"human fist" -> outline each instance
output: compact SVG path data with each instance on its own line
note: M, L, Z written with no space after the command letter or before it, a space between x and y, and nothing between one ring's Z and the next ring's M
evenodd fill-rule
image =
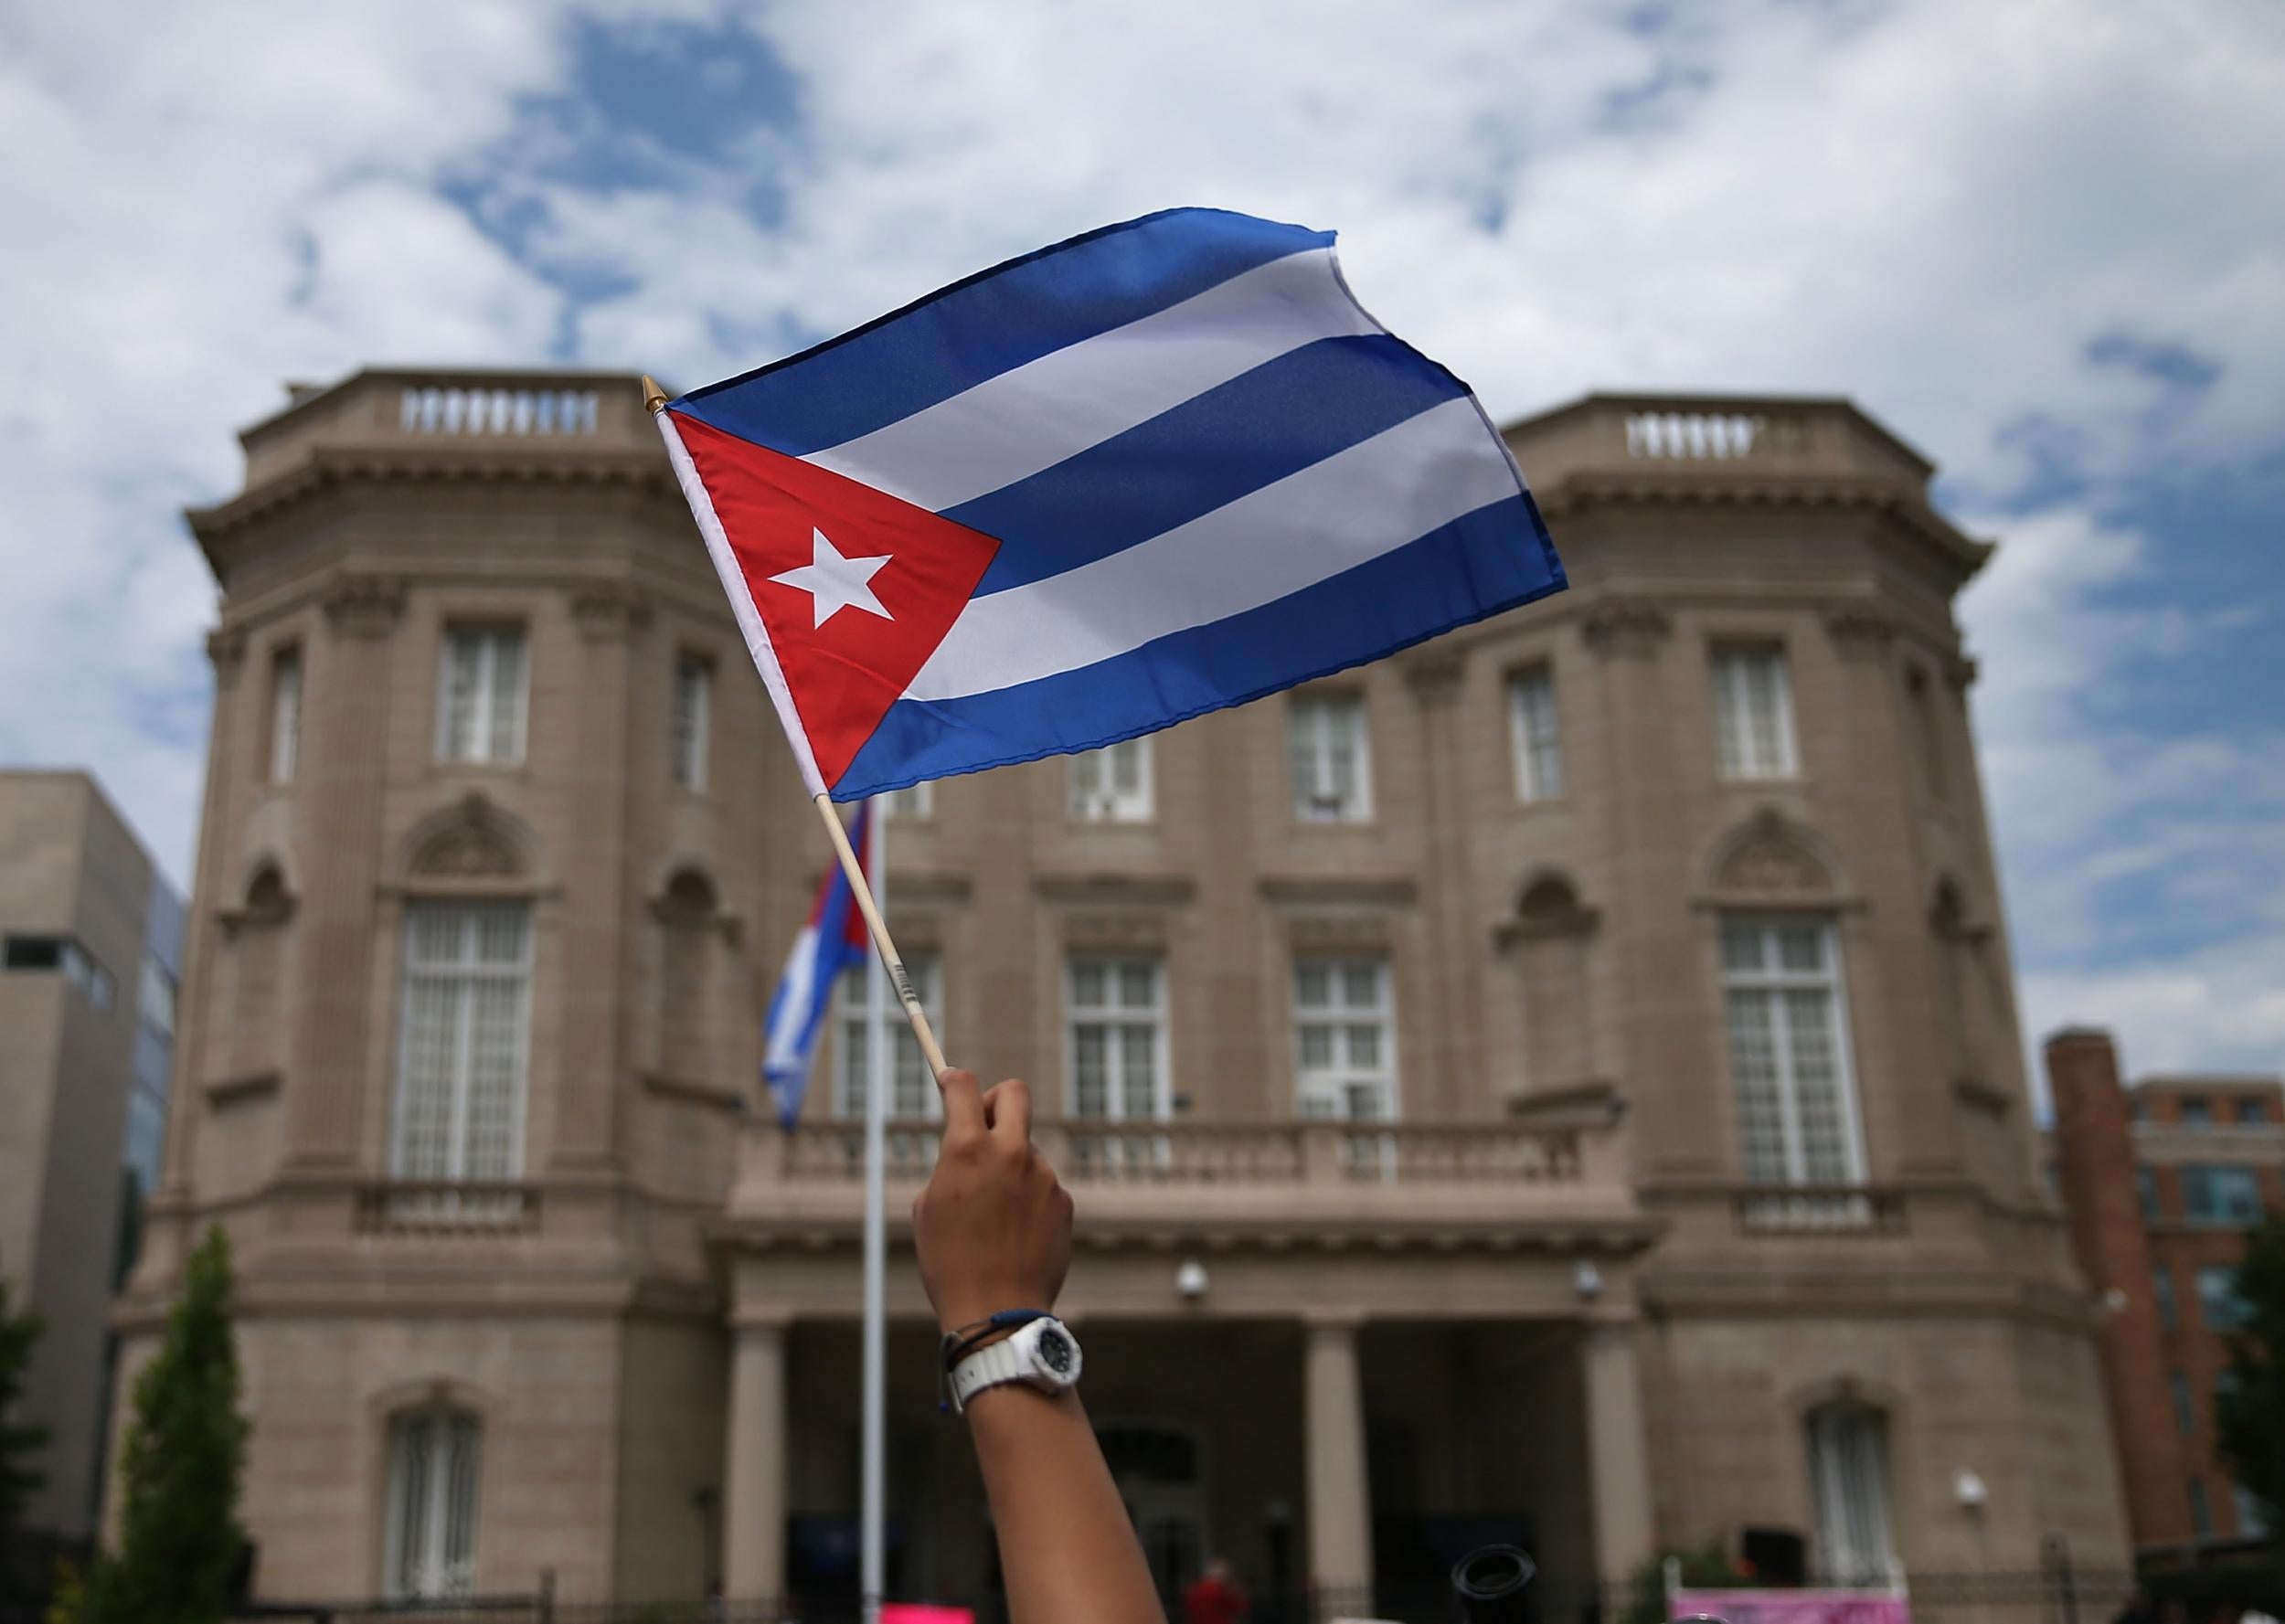
M1031 1096L1024 1081L1010 1078L982 1093L973 1073L949 1068L938 1077L945 1111L943 1133L935 1170L913 1205L915 1247L923 1284L943 1330L950 1332L1007 1309L1052 1309L1068 1268L1074 1205L1072 1198L1030 1141Z

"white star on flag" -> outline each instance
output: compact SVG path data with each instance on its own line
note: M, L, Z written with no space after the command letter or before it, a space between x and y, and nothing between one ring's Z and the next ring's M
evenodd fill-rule
M890 561L890 555L855 558L844 557L821 529L813 528L813 563L771 577L770 580L812 593L814 629L821 628L845 607L861 610L886 620L895 620L868 586L870 578Z

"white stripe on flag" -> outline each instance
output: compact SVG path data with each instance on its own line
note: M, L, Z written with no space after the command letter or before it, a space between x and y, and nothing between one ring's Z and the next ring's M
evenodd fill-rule
M783 968L775 1013L778 1017L766 1035L765 1071L780 1072L799 1068L804 1057L800 1047L815 994L815 981L822 945L815 923L803 924Z
M1151 539L1064 573L972 600L907 690L909 699L936 701L990 692L1094 664L1168 634L1219 621L1270 602L1398 548L1471 512L1517 494L1517 475L1472 397L1440 404L1355 445Z
M1330 248L1313 248L1255 268L1164 309L1016 366L877 430L811 454L805 460L938 513L1028 477L1304 345L1325 338L1376 334L1381 329L1355 305L1337 277Z

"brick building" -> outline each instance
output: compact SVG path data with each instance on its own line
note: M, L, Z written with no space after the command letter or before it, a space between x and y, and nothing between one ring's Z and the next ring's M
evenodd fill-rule
M1070 1311L1087 1345L1088 1402L1163 1581L1223 1550L1258 1590L1418 1614L1452 1546L1503 1531L1532 1544L1556 1597L1625 1576L1658 1544L1791 1530L1818 1570L1854 1576L2032 1565L2047 1535L2112 1565L2126 1547L2089 1305L2037 1163L1953 599L1989 553L1929 504L1929 463L1844 400L1592 397L1507 430L1562 544L1573 590L1376 664L1103 752L948 780L898 798L888 887L893 924L953 1056L1035 1083L1041 1140L1079 1200ZM265 1596L523 1588L552 1568L567 1597L619 1597L846 1596L856 1484L859 1052L879 1035L845 1008L805 1121L789 1135L751 1109L762 1004L827 853L631 377L375 371L305 392L245 435L246 488L190 521L223 592L176 1113L152 1250L122 1313L146 1351L188 1242L211 1221L236 1237L252 1449L245 1509ZM967 1440L934 1415L928 1322L901 1217L928 1163L933 1090L903 1051L891 1194L891 1587L989 1606L996 1585Z
M2122 1088L2113 1040L2102 1032L2071 1029L2048 1039L2046 1055L2056 1105L2050 1163L2070 1216L2074 1246L2082 1268L2108 1304L2104 1359L2130 1519L2138 1553L2163 1559L2262 1535L2258 1508L2236 1488L2214 1453L2213 1394L2227 1374L2236 1311L2228 1285L2248 1227L2285 1206L2285 1080L2264 1076L2152 1076Z

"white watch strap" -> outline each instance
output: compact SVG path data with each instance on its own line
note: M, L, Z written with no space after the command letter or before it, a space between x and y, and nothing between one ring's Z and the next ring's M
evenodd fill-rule
M976 1394L990 1387L1026 1379L1026 1366L1012 1337L991 1343L962 1359L951 1374L950 1385L954 1412L963 1411L968 1401Z

